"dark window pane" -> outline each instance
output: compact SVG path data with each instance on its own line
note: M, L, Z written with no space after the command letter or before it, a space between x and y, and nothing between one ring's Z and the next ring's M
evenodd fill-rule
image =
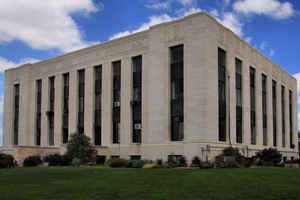
M40 79L36 81L36 103L37 101L36 108L36 126L35 135L36 133L35 139L35 143L36 145L40 145L41 143L41 113L42 95L42 80Z
M273 80L272 83L272 98L273 114L273 146L277 146L277 95L276 91L277 87L276 85L276 81Z
M184 111L183 113L184 107L184 78L183 80L184 74L184 48L183 44L178 46L172 47L170 49L170 55L171 63L170 67L171 91L171 103L170 101L171 107L171 141L182 141L184 138Z
M68 136L69 118L69 73L65 73L64 75L63 73L63 115L62 119L63 119L62 123L63 127L62 126L63 138L63 144L67 143L68 141Z
M223 49L219 48L218 49L218 86L219 90L218 94L219 102L219 141L226 141L226 53Z
M263 145L267 145L267 79L266 75L262 74L262 107L263 123Z
M85 89L85 70L83 69L78 71L78 120L77 125L78 129L78 133L82 134L84 131L84 111Z
M112 116L113 126L113 143L116 144L120 143L120 99L121 101L120 96L121 90L120 92L121 86L121 61L117 61L112 63L113 77L113 112Z
M250 67L250 108L251 112L250 117L251 123L251 144L256 144L256 88L255 84L256 76L256 70L252 67Z
M13 143L14 145L18 145L19 129L19 108L20 104L19 106L20 100L19 101L20 97L20 86L19 84L15 84L14 87L14 97L15 95L14 100L15 100L14 103L14 136Z

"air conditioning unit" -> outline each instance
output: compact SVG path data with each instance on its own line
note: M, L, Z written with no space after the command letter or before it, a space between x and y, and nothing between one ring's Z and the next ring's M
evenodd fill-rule
M134 129L139 130L141 130L142 127L141 124L135 124L134 127Z
M114 102L113 105L115 107L120 107L120 102Z

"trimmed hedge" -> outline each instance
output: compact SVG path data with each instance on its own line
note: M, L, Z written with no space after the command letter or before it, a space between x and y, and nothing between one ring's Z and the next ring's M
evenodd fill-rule
M128 161L124 159L117 158L113 158L108 160L107 161L106 163L109 167L114 168L118 168L127 167L128 163Z
M49 164L49 166L70 166L72 162L72 157L66 154L62 155L58 154L51 154L47 156L44 159L43 158L44 162L48 162Z
M44 162L48 162L49 164L49 166L60 166L62 162L62 156L58 154L52 154L50 155L49 155L44 158Z
M42 157L35 155L37 156L30 156L26 158L25 159L23 163L23 166L26 167L32 167L37 166L43 163L42 159L40 158Z
M0 168L11 168L16 167L16 163L17 164L13 156L12 155L0 153Z

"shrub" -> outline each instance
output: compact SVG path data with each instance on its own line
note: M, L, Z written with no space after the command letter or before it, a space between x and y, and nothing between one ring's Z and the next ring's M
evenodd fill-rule
M26 167L30 167L37 166L41 164L42 164L43 161L42 161L41 157L36 155L37 156L28 156L28 157L24 159L23 166Z
M163 160L162 159L158 159L157 158L156 163L158 166L162 166L163 164Z
M265 149L256 153L256 157L258 160L258 165L271 166L279 166L282 159L282 155L276 150L278 149L268 148L270 149Z
M49 166L60 166L62 163L62 156L59 154L51 154L49 155L44 158L44 162L48 162L49 164Z
M66 154L65 154L61 156L61 166L70 166L72 163L72 157Z
M13 156L12 155L0 153L0 168L12 168L16 166L16 161L15 161Z
M201 162L200 167L201 168L205 169L209 169L214 168L214 162L210 161L203 161L205 162Z
M187 164L186 160L184 156L182 156L180 157L178 163L179 161L178 166L181 167L186 167L187 165Z
M107 165L112 168L116 168L127 167L128 164L127 163L128 161L124 159L116 158L112 158L114 159L110 159L107 161Z
M192 160L191 167L200 167L201 161L198 156L195 156Z
M228 147L224 149L223 150L223 156L231 156L237 158L242 157L242 155L240 153L238 148Z
M169 168L173 168L178 167L178 164L174 156L168 156L168 159L167 164Z
M235 168L246 167L250 167L254 162L253 158L248 158L241 155L238 148L228 147L224 149L220 155L216 156L215 161L215 167L220 168Z
M106 158L106 156L102 156L98 155L96 157L96 163L97 165L101 165L105 164Z
M83 134L80 134L76 133L72 135L69 142L67 146L67 155L68 155L73 158L72 159L76 158L80 159L82 164L86 164L86 163L90 162L94 163L96 160L96 156L97 152L95 148L90 142L90 138L87 136Z
M168 168L182 167L186 167L187 165L185 157L180 155L172 155L168 156L168 159L167 164Z
M81 160L78 158L74 158L72 161L72 166L75 167L80 167L81 163Z
M129 160L127 163L127 167L130 168L141 168L145 165L146 161L142 160Z

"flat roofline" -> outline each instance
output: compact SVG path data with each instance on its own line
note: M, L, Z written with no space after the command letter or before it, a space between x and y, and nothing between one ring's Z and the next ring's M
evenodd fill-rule
M202 15L204 15L208 17L214 21L217 24L228 31L232 33L235 37L241 41L249 47L254 50L260 55L267 59L269 62L285 72L289 75L296 81L297 81L297 79L287 71L274 62L269 58L263 54L257 49L252 46L247 42L243 39L237 35L231 30L223 25L215 18L205 11L199 11L201 12L194 13L171 21L165 22L155 25L149 27L149 29L139 32L127 35L127 36L122 37L107 41L94 45L90 46L74 51L64 54L50 58L34 63L29 63L19 66L5 70L5 72L8 71L15 70L24 67L28 65L32 65L41 64L49 62L54 61L57 59L77 54L77 53L81 52L95 48L110 44L115 42L133 37L137 35L144 34L149 31L149 30L157 27L171 24L179 22L184 20L187 19Z

